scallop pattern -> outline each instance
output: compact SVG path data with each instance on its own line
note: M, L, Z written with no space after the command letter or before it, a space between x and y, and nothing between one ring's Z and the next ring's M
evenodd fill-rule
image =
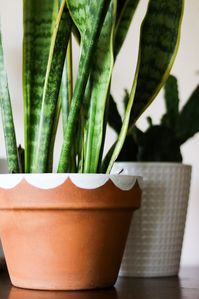
M75 186L80 188L87 189L95 189L100 187L106 184L110 179L115 186L122 190L127 191L132 189L137 181L141 189L142 187L142 178L138 176L126 175L90 174L11 174L13 175L7 174L0 174L0 188L6 189L10 189L15 187L20 184L22 180L26 180L29 184L42 189L50 189L55 188L59 186L65 182L69 177Z

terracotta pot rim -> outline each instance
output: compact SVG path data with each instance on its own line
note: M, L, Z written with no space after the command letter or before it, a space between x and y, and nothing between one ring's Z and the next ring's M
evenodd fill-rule
M74 173L76 174L71 174L63 173L65 174L51 173L45 173L43 174L0 174L0 189L6 190L8 189L10 190L15 188L25 181L30 185L37 188L42 189L54 189L58 187L63 185L69 179L76 187L83 189L97 189L103 186L110 181L114 184L114 186L121 190L126 191L131 190L137 182L141 190L142 189L143 183L142 177L140 176L117 174L82 174Z
M132 210L137 209L140 205L140 199L141 189L136 179L135 178L135 183L130 190L122 190L115 185L112 180L108 180L104 185L94 189L90 189L80 188L75 185L69 177L60 185L55 188L47 189L41 189L32 185L24 179L12 189L6 189L0 188L0 212L6 211L17 212L18 210L22 211L55 210L107 210L125 210L123 209Z

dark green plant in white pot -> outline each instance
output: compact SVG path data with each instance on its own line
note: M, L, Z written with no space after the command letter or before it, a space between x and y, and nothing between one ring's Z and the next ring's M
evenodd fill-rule
M135 76L132 80L132 87L118 139L104 160L103 154L108 116L112 73L115 64L139 1L101 0L97 1L80 0L54 1L24 0L23 79L24 113L24 151L18 149L16 139L6 72L3 56L2 40L0 40L0 99L8 163L9 176L0 176L0 220L0 231L8 267L13 284L17 286L44 289L76 289L102 287L113 285L116 280L125 243L125 239L133 210L139 207L140 193L139 178L120 175L112 177L109 173L122 148L126 136L142 113L151 103L169 75L178 49L183 9L183 0L165 1L150 0L141 28L140 43ZM60 113L63 121L63 141L57 173L52 174L54 144ZM73 88L72 51L72 33L80 44L80 57L77 77ZM20 229L19 238L9 219L10 208L16 212L12 214ZM16 242L16 251L11 250L9 245ZM56 247L53 251L48 249L49 244ZM118 208L123 210L118 219ZM29 228L30 220L35 222ZM48 228L49 234L45 232L44 227ZM109 259L114 251L115 257ZM84 273L80 280L79 273ZM93 246L89 246L89 239ZM70 248L66 253L65 248ZM45 257L40 253L45 252Z
M197 86L181 110L179 110L179 99L177 79L171 75L165 85L164 93L166 112L163 116L159 125L154 125L151 118L148 118L149 128L144 132L137 128L128 137L121 152L117 163L115 163L113 171L120 172L123 170L125 174L132 174L136 172L144 177L144 183L142 209L135 216L133 220L122 265L121 272L122 275L136 276L164 276L175 275L178 273L180 261L188 201L191 176L191 166L182 163L181 145L189 139L199 132L199 86ZM115 114L119 123L119 115L116 109ZM114 126L115 121L110 123Z

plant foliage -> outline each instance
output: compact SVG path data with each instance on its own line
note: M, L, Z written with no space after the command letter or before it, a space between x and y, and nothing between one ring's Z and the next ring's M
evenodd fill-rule
M112 80L112 73L118 56L126 37L134 15L139 4L139 0L100 0L96 1L84 0L42 0L23 0L23 23L24 28L23 51L23 85L24 107L24 133L25 137L24 152L21 146L19 151L16 143L13 119L7 79L4 62L2 41L0 38L0 99L8 162L10 172L23 172L40 173L51 172L53 167L53 155L55 139L60 115L63 121L63 141L58 168L57 172L82 172L86 173L109 172L118 156L125 141L131 146L132 142L128 134L133 134L135 122L142 113L151 103L168 77L178 49L184 2L180 0L149 0L147 11L141 26L139 51L135 76L132 80L132 88L126 102L124 119L120 117L110 93ZM108 118L116 128L118 135L118 139L112 147L103 164L103 154ZM73 34L79 43L80 55L77 78L73 79L72 40ZM196 127L192 126L192 133L186 131L184 126L183 134L178 138L182 141L190 134L194 134ZM173 115L171 120L164 120L173 122L174 115L176 111L168 101L168 108ZM187 119L187 107L182 112Z
M185 143L189 139L199 132L199 85L197 85L195 89L181 110L179 110L179 102L178 83L176 77L170 75L164 87L164 96L166 112L163 116L159 125L154 125L151 118L148 116L148 121L149 125L148 129L144 132L135 127L126 138L124 145L120 154L117 160L126 161L171 162L182 162L181 145ZM116 105L112 97L111 100L115 117L111 116L109 123L118 134L121 123L119 124L120 118Z

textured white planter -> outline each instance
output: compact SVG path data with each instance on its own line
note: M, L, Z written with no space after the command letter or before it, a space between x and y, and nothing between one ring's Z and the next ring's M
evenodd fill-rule
M142 204L141 209L135 212L128 238L122 264L120 271L120 276L147 277L156 277L178 275L180 260L185 225L188 202L191 177L191 166L178 163L118 163L114 164L112 173L119 173L123 169L123 174L134 174L143 176L144 181L142 199Z
M0 159L0 173L3 174L8 172L7 167L7 163L5 159ZM2 247L1 242L0 240L0 271L3 267L4 269L5 263L5 261Z

